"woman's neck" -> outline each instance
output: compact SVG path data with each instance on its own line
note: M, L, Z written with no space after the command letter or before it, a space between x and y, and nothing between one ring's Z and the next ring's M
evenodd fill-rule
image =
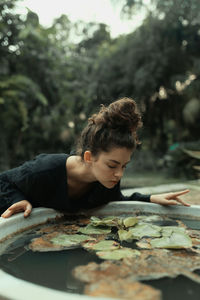
M77 156L71 156L67 159L66 164L67 176L68 196L71 198L75 199L79 199L87 193L92 187L95 180L91 173L90 169L81 159L81 157Z
M72 156L71 156L67 159L66 164L67 175L69 179L76 182L80 184L89 184L95 181L96 181L91 171L91 167L84 163L84 162L80 156L74 155Z

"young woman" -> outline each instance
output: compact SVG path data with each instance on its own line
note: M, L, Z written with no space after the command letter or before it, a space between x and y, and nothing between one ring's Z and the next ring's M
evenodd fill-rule
M190 206L178 197L190 191L186 190L180 192L155 195L143 195L139 193L135 193L128 197L124 197L120 190L120 179L122 178L124 170L138 142L136 133L141 124L141 117L134 100L127 98L123 98L110 104L108 107L102 106L98 113L89 118L87 126L82 131L77 147L76 152L72 154L42 154L18 167L7 171L0 174L0 212L2 217L7 218L18 212L24 211L24 217L29 216L33 207L47 207L70 212L76 212L81 209L88 209L97 207L105 204L111 201L130 200L135 200L144 201L166 205L175 205L179 203L186 206Z

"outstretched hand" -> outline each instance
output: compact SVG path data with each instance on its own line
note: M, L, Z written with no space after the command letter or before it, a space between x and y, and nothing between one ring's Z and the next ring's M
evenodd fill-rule
M5 218L9 218L10 216L19 212L25 211L24 212L24 217L28 217L30 214L32 210L32 206L29 201L25 200L21 200L23 201L20 201L10 206L1 216L1 217Z
M179 192L163 193L164 194L151 195L150 200L150 202L159 204L164 205L176 205L180 203L182 205L190 207L189 206L191 205L187 203L186 202L179 198L179 196L183 195L189 192L189 190L187 189Z

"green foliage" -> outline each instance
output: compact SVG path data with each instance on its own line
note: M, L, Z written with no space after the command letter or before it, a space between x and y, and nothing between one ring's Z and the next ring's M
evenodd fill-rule
M199 148L200 150L200 141L197 141L197 142L177 144L175 148L171 150L169 150L166 157L167 157L168 161L168 170L169 174L179 178L194 179L199 177L199 172L198 168L194 168L194 167L199 166L200 153Z
M1 141L0 158L0 170L14 166L19 162L28 159L41 152L66 152L70 150L86 122L86 118L92 113L96 111L100 104L108 104L112 101L124 96L133 97L137 102L143 114L144 128L141 132L141 137L145 150L160 156L165 155L170 146L176 143L193 141L199 139L200 75L200 24L199 20L200 2L196 0L178 0L170 1L152 0L148 6L144 0L123 0L119 2L126 17L133 20L135 13L139 10L145 12L146 16L142 25L132 33L112 39L108 27L104 24L78 22L73 24L65 14L57 18L49 28L44 28L39 22L38 15L28 9L26 19L16 13L15 7L19 4L19 0L0 0L0 137ZM185 154L182 150L179 157L180 161ZM178 169L184 169L181 161Z

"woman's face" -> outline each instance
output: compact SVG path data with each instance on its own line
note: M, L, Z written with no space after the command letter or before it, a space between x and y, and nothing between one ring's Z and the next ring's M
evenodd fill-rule
M115 147L117 148L113 148L108 152L101 152L96 156L92 157L91 170L95 180L99 181L101 184L108 188L112 188L119 182L123 175L123 173L127 164L130 160L132 152L132 150L125 148Z

